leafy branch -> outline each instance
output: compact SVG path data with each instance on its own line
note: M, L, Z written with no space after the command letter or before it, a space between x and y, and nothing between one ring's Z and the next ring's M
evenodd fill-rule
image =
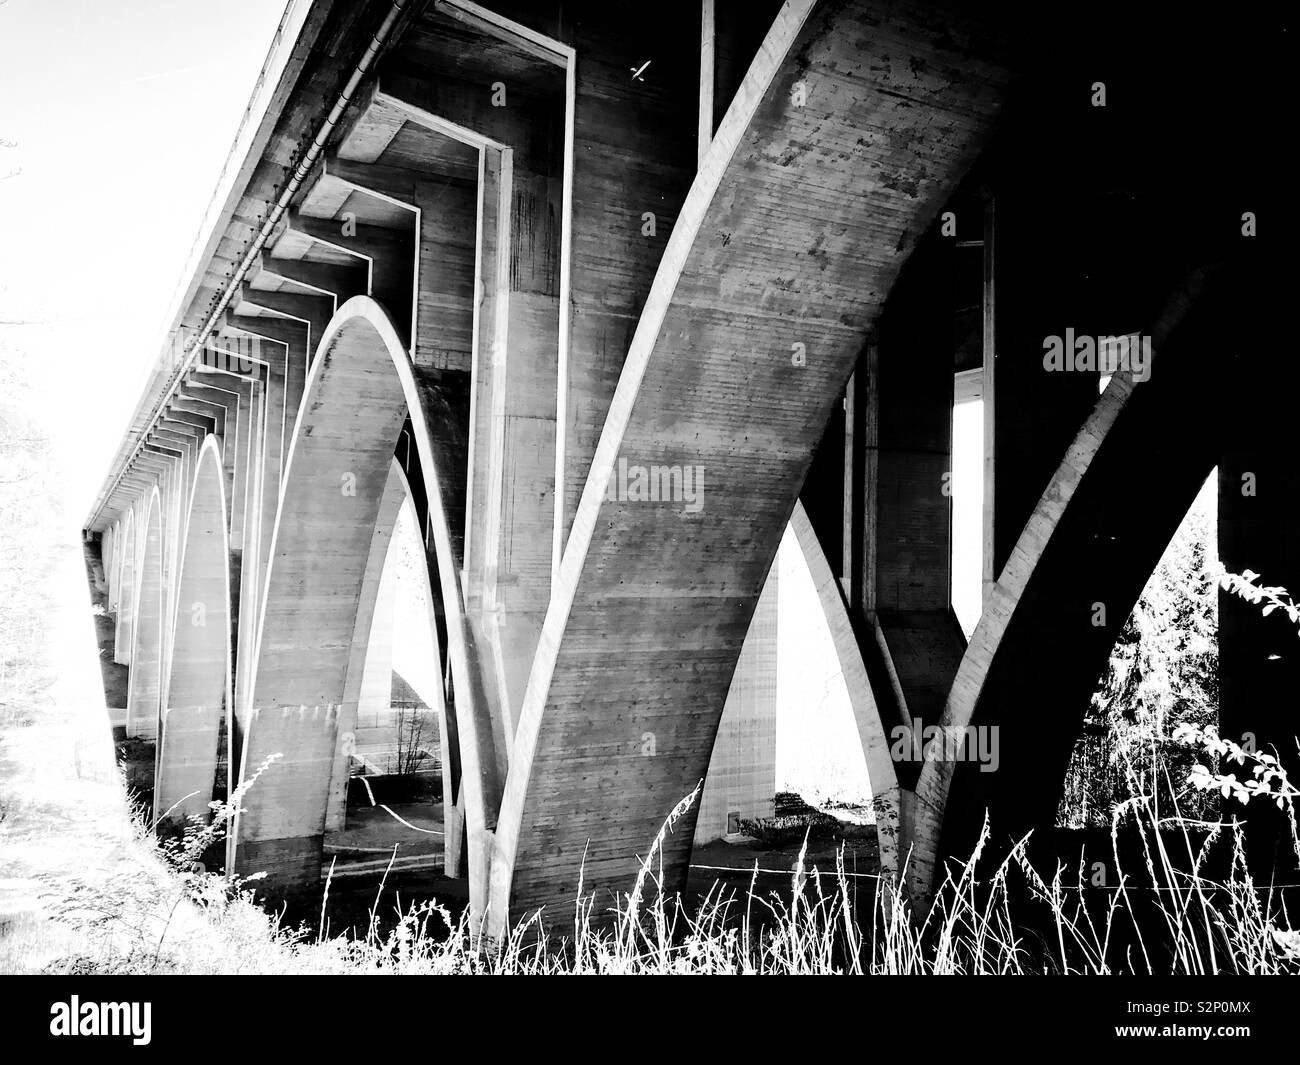
M1245 601L1254 604L1265 603L1262 613L1266 616L1279 609L1284 610L1292 623L1297 626L1297 636L1300 636L1300 608L1282 586L1267 586L1254 583L1259 579L1259 574L1247 569L1241 574L1225 573L1219 577L1220 586Z

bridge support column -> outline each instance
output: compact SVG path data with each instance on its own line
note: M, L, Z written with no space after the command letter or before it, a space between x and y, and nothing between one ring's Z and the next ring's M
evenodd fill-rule
M992 264L996 298L992 313L995 342L992 463L996 472L992 485L993 555L991 570L994 581L1001 573L1029 516L1055 473L1059 461L1098 398L1098 375L1044 371L1044 339L1072 327L1084 333L1084 322L1080 316L1078 268L1059 249L1071 246L1070 238L1044 225L1044 219L1051 216L1052 205L1031 187L999 181L996 187L996 242Z
M336 747L338 708L332 706L253 709L245 718L240 777L244 785L260 770L261 774L252 784L253 802L244 801L228 839L227 867L242 876L264 871L268 875L258 889L274 899L293 894L294 890L312 891L320 881L326 806L323 798L328 791Z
M277 904L300 897L311 899L321 880L324 868L323 834L309 836L241 842L239 846L239 860L238 875L243 878L266 874L250 885L255 893Z

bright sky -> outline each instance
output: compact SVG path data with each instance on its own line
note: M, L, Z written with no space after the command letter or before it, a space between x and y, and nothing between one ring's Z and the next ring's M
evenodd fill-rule
M65 464L69 518L81 523L110 464L163 337L167 310L285 4L280 0L0 0L0 168L0 176L22 169L0 183L0 321L36 319L40 326L3 327L3 357L30 357L51 391L48 415L59 415L60 440L82 460Z

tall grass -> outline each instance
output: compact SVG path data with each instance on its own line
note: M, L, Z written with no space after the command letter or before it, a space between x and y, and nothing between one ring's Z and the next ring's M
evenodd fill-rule
M947 867L930 908L921 913L891 881L847 874L842 850L828 869L808 862L806 841L781 892L759 891L757 866L745 891L714 886L702 899L684 901L671 890L663 865L665 841L700 794L698 787L670 812L623 896L606 900L577 882L571 913L525 914L499 941L486 938L474 920L432 900L381 907L382 883L364 930L332 935L324 918L293 928L254 901L255 882L229 880L202 867L263 769L176 838L157 843L153 823L136 811L134 849L166 860L128 863L111 875L43 879L43 907L78 946L47 968L55 971L157 973L329 973L1126 974L1300 973L1300 932L1287 908L1287 887L1254 881L1246 831L1236 819L1187 817L1179 809L1188 792L1218 793L1230 811L1261 804L1277 809L1298 862L1300 850L1295 814L1298 792L1275 754L1246 750L1210 730L1185 727L1176 736L1198 759L1185 783L1130 766L1127 798L1113 809L1105 876L1093 865L1038 867L1031 856L1031 836L1003 846L987 822L967 860ZM1241 588L1236 593L1276 598L1277 590Z
M59 964L63 970L165 972L781 974L1155 974L1300 973L1300 941L1278 887L1254 883L1247 863L1245 832L1235 820L1209 822L1181 817L1173 784L1166 778L1164 795L1135 794L1115 810L1111 833L1116 882L1100 886L1083 866L1040 872L1030 861L1026 836L990 866L988 823L967 861L949 868L928 913L920 913L886 881L860 902L839 854L832 870L809 866L802 848L782 893L760 894L755 877L739 896L716 887L692 906L665 890L662 856L665 837L696 797L698 788L670 813L628 892L606 910L578 884L571 924L527 914L499 941L488 940L468 915L455 916L435 900L397 906L387 915L373 905L367 930L333 937L322 920L314 929L285 927L252 900L248 882L234 885L194 865L233 814L235 803L215 804L212 824L195 826L167 849L171 871L168 892L113 889L114 906L85 908L85 895L58 916L81 927L95 950ZM1271 787L1245 801L1279 802L1288 812L1295 847L1294 788L1278 768L1266 768ZM1211 757L1222 741L1209 734L1185 738ZM1121 837L1138 840L1135 868L1123 867ZM1222 788L1225 776L1205 768L1195 786ZM1227 871L1210 876L1210 857L1227 853Z

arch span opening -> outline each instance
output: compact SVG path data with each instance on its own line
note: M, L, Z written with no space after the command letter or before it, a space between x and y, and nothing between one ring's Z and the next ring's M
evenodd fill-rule
M231 706L231 618L229 542L223 471L217 440L209 435L200 450L185 523L174 617L171 664L162 707L155 790L155 811L160 821L182 826L191 817L205 818L213 792L222 719Z
M472 641L464 619L458 575L461 567L467 436L467 373L413 367L385 310L370 297L355 297L340 307L324 337L311 370L286 464L261 611L249 699L236 707L235 732L241 753L239 779L244 782L265 765L265 771L247 795L235 827L233 865L244 873L264 870L286 890L318 880L331 791L346 723L358 709L347 680L356 642L368 638L368 625L358 625L358 608L396 445L409 420L435 563L454 695L447 714L455 719L461 760L470 867L487 862L483 844L489 811L496 811L496 753Z
M156 486L149 498L142 529L144 540L135 600L127 707L126 733L128 738L156 739L160 706L163 618L163 543L161 494Z
M121 543L117 549L116 582L118 588L114 648L114 662L123 665L130 665L134 617L135 585L134 580L136 547L135 536L134 507L127 511L123 524Z

